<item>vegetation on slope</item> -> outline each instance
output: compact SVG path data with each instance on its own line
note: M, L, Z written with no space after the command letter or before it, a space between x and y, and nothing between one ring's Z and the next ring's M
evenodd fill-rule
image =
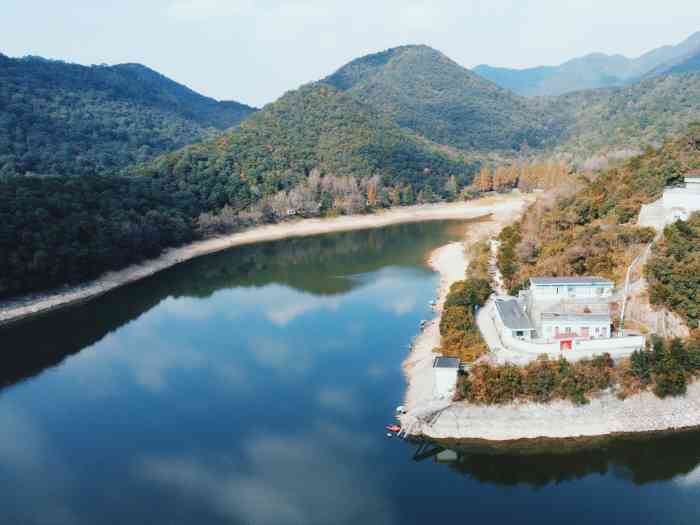
M493 292L488 273L488 264L490 253L489 245L485 240L470 246L470 261L466 279L455 283L451 286L444 305L440 323L441 346L438 350L443 356L458 357L463 362L473 362L489 350L482 338L476 323L476 313L479 307L483 306Z
M685 136L675 141L667 143L657 150L649 149L642 155L587 179L582 177L576 186L561 189L555 197L539 199L529 210L516 228L519 237L508 253L501 253L501 264L513 267L507 284L515 292L532 275L602 275L620 282L629 263L654 236L654 230L636 227L636 220L642 204L652 202L660 197L665 186L679 183L686 172L700 164L700 126L691 126Z
M647 348L633 353L631 357L615 363L608 354L572 363L563 358L551 360L544 356L524 367L519 367L509 364L495 366L483 363L473 366L470 371L459 376L455 399L478 404L505 404L518 400L545 403L559 399L568 400L579 405L588 403L591 397L611 389L620 399L645 391L651 391L660 398L684 395L688 384L700 377L700 340L683 341L676 338L669 343L655 337Z
M426 46L404 46L360 58L348 64L323 81L355 96L404 127L415 131L433 141L464 149L489 150L518 150L524 142L533 147L541 147L560 131L555 116L543 108L533 111L527 100L517 96L464 68L437 51Z
M211 136L217 131L231 127L253 112L253 108L233 102L219 102L196 93L141 65L125 64L114 66L84 66L36 58L13 59L0 55L0 175L37 174L78 175L93 174L147 160L159 154Z
M286 96L253 116L239 127L209 142L193 145L111 177L0 177L0 297L88 279L102 272L156 255L163 249L208 234L230 231L254 224L275 221L285 216L288 208L299 207L300 215L317 215L365 211L381 206L433 201L441 197L454 197L469 180L476 167L446 156L390 122L376 118L371 111L355 99L328 86L308 86Z
M663 238L655 244L652 255L645 269L650 286L650 299L652 303L663 305L682 316L692 328L698 328L700 321L700 213L695 213L688 222L677 222L665 228Z
M550 145L557 151L582 158L604 150L635 150L645 145L659 146L669 137L682 135L691 123L700 119L700 73L692 74L662 76L621 88L582 91L548 99L532 102L542 104L546 110L559 115L566 130L559 141Z

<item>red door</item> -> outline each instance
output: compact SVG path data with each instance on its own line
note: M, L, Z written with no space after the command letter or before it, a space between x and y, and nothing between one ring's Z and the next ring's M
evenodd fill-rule
M563 351L568 350L572 350L573 343L574 342L570 339L566 340L561 340L560 343L560 350Z

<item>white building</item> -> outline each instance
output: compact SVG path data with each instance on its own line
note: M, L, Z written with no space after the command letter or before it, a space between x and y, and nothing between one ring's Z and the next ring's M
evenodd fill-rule
M540 277L530 279L530 300L535 303L559 301L567 299L571 299L588 300L603 299L611 297L614 289L614 283L606 279L598 277Z
M495 300L497 315L495 319L498 329L502 332L507 331L511 337L521 340L530 340L534 339L535 327L530 319L524 311L519 302L514 298L503 297Z
M454 394L460 365L460 359L453 357L449 357L437 356L433 362L433 373L434 377L433 396L436 398L450 397Z
M669 188L665 190L662 198L663 206L666 210L676 211L676 214L685 212L684 214L686 218L692 213L696 211L700 211L700 175L689 175L684 178L685 186L678 188Z
M616 357L623 357L644 346L644 336L619 337L613 334L610 307L614 297L614 282L598 277L540 277L531 279L530 289L521 291L518 298L503 296L494 298L491 316L502 347L510 350L509 359L531 360L544 353L553 357L560 355L576 360L607 352ZM490 343L490 347L497 350L499 345Z
M557 340L590 339L603 339L611 337L611 319L609 314L583 313L585 314L548 312L541 315L541 324L542 338L548 342Z
M662 198L652 203L642 206L638 222L639 226L649 226L661 231L667 225L679 220L686 221L692 213L700 211L700 170L694 170L685 175L683 187L667 188L664 192Z

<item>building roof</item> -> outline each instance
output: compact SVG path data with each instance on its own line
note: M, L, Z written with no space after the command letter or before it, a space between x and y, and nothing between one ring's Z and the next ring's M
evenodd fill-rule
M433 368L459 368L460 364L459 358L453 357L449 357L439 356L434 358Z
M495 303L498 313L503 323L508 329L515 330L533 330L535 329L531 321L520 306L517 300L513 299L497 299Z
M614 283L610 280L595 276L586 276L584 277L534 277L530 279L532 284L538 286L566 285L571 286L582 286L597 285L614 286Z
M557 313L548 312L542 313L541 317L542 321L554 321L571 322L610 323L611 318L609 314L593 313L584 314L570 313Z

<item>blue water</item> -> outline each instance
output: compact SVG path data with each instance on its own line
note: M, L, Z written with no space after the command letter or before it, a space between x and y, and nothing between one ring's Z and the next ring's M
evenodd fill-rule
M658 439L615 441L586 449L551 449L527 454L461 447L455 454L386 437L384 430L405 389L400 365L435 292L438 277L421 262L432 248L463 235L465 224L443 222L286 241L242 248L186 264L85 305L0 331L0 347L5 357L0 394L0 518L3 523L91 524L96 523L252 523L259 524L433 523L438 517L454 522L477 520L492 523L696 523L700 517L700 437L696 432Z

